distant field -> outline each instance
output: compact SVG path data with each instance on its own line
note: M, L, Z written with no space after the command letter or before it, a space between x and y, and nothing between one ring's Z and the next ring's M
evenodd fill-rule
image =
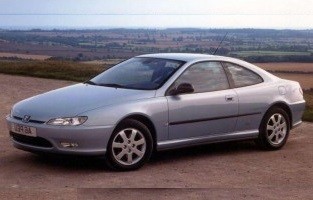
M272 73L275 75L281 78L286 79L293 80L299 82L302 88L305 89L313 88L313 75L311 74L303 74L281 73Z
M275 71L296 71L309 72L313 72L313 63L253 63L256 65L266 70ZM313 85L312 86L313 88Z
M313 63L253 63L257 66L269 71L272 71L273 74L281 78L293 80L298 81L301 85L303 89L306 89L313 88Z
M310 55L310 52L296 52L290 51L292 52L282 51L239 51L235 52L232 52L232 54L244 57L249 56L261 56L259 55L266 56L281 56L298 55Z
M14 53L10 53L0 52L0 57L5 58L15 58L24 59L41 60L45 60L49 58L51 58L51 56L45 55L38 55L24 54Z

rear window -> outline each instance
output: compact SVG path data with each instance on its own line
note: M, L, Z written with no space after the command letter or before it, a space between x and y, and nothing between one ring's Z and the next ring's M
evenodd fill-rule
M225 66L227 70L230 75L231 80L230 80L234 86L235 87L241 87L253 85L258 84L263 82L263 79L257 74L248 69L245 68L232 63L224 63Z

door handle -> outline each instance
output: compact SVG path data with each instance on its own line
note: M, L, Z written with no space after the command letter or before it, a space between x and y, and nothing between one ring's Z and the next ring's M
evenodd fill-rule
M230 95L226 95L225 98L226 101L233 101L234 100L234 96Z

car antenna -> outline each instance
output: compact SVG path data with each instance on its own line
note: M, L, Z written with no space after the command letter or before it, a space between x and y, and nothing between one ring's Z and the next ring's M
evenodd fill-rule
M227 31L226 33L220 42L218 46L215 50L213 54L214 56L220 47L222 43L225 39L228 33Z

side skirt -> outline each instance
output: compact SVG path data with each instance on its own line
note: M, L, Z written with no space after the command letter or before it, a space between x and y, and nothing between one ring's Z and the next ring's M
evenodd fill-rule
M234 132L232 133L218 134L206 136L189 138L171 140L163 141L157 143L157 150L159 151L171 149L180 148L189 146L193 146L205 144L222 142L233 141L239 140L254 139L258 137L259 131L257 130L248 130L250 131Z

